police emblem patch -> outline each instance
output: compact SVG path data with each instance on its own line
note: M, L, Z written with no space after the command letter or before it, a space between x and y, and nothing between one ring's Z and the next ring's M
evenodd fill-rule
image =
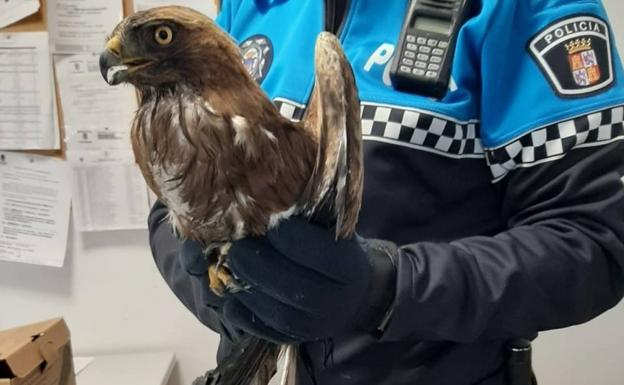
M535 36L530 42L528 47L530 52L559 96L570 97L580 96L604 90L614 82L614 73L612 63L610 35L609 28L606 22L596 17L583 15L560 20L549 26Z
M261 83L264 79L270 68L273 58L273 49L272 44L268 37L263 35L255 35L248 38L241 43L240 47L243 63L252 77L257 83Z

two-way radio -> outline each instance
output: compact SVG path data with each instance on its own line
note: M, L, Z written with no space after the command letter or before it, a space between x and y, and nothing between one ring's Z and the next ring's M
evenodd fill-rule
M470 15L471 0L411 0L405 19L391 69L390 76L394 87L399 90L415 93L440 99L445 95L449 85L451 70L457 38L461 27Z

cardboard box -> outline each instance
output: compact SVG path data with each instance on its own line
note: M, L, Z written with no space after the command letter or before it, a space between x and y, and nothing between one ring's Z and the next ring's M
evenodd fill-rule
M0 332L0 385L76 385L73 368L69 330L63 319L59 318Z

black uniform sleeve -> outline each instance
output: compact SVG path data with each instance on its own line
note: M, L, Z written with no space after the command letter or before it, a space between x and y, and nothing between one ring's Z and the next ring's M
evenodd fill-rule
M152 209L148 219L150 245L155 262L161 274L171 289L185 306L204 324L217 333L222 334L227 332L217 312L202 300L202 294L204 290L208 290L207 279L202 280L194 278L184 270L178 256L178 242L167 219L168 208L158 200Z
M590 320L618 303L624 292L624 190L622 180L622 166L624 162L624 146L621 140L603 146L574 149L562 159L511 171L504 182L503 214L510 230L491 237L472 237L445 244L423 242L402 247L397 259L398 269L397 294L390 323L382 338L388 341L409 338L468 342L480 339L495 339L519 337L532 337L539 331L569 326Z

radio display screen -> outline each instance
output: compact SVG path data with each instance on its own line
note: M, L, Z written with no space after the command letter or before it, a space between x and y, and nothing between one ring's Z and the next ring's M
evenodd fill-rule
M414 25L414 29L449 35L451 30L452 24L450 20L446 20L420 15L418 15L415 20Z

